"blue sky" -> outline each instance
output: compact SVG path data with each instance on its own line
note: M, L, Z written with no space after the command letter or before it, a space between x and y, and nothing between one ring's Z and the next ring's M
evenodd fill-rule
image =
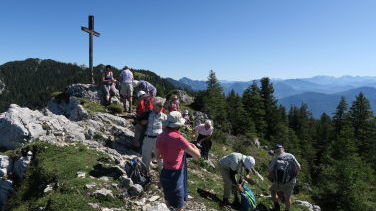
M368 75L373 76L376 69L376 0L239 0L234 1L212 0L107 0L76 1L66 0L62 1L42 0L3 0L0 5L0 64L10 61L28 58L48 58L62 61L88 65L88 36L80 30L80 26L87 25L87 17L90 13L95 16L95 29L103 35L94 39L94 64L110 64L120 68L124 65L142 69L149 69L164 77L180 78L185 76L194 79L205 79L212 68L220 80L239 80L244 81L267 76L273 78L291 78L308 77L316 75Z

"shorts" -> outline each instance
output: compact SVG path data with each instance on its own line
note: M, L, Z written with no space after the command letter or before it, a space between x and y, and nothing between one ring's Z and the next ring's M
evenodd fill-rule
M120 95L125 98L131 98L133 95L133 87L131 83L124 83L122 82L120 86L121 87L120 90Z
M296 185L293 183L289 183L283 184L273 183L271 187L270 188L271 191L278 192L282 192L285 199L289 199L292 196L294 187Z
M110 85L104 85L103 88L104 92L104 96L115 96L117 91L115 87L116 86Z

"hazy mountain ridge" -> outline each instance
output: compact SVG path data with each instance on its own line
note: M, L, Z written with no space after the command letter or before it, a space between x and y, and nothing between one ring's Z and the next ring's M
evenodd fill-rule
M303 103L307 104L312 114L315 118L320 118L321 114L325 112L329 115L333 114L340 100L341 96L345 97L348 104L350 104L354 101L356 96L360 93L363 93L370 103L372 110L376 113L376 88L372 87L362 87L332 94L328 94L312 92L307 92L279 99L279 103L285 107L290 109L291 105L299 106Z

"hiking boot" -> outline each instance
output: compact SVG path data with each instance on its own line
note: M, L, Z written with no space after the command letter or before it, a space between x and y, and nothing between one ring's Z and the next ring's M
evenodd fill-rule
M280 206L278 202L274 202L274 206L273 211L280 211Z
M224 199L220 202L221 204L221 206L226 206L230 205L230 204L227 198L222 198Z

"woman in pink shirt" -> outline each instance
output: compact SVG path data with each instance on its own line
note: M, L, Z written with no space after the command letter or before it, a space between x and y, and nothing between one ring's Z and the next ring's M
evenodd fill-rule
M163 133L158 136L156 143L157 152L156 153L158 159L163 159L163 168L160 175L160 181L163 188L164 196L167 205L177 210L182 210L187 199L187 194L186 171L184 171L185 163L185 158L184 154L187 153L194 158L200 158L200 151L196 146L190 143L183 137L179 131L180 127L184 126L185 121L180 112L174 111L167 115L167 120L165 123L166 127L163 132Z

